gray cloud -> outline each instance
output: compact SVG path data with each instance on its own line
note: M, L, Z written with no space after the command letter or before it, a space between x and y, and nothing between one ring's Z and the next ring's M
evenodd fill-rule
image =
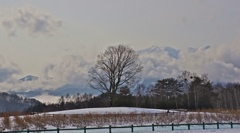
M3 14L3 16L0 20L1 20L1 24L3 28L7 31L8 36L13 37L18 35L16 34L20 31L25 31L30 35L44 35L49 36L54 35L57 31L62 25L62 21L60 20L58 20L52 16L48 14L44 13L38 11L32 7L21 7L23 8L11 9L5 9L5 12L8 12L7 16Z
M12 79L15 74L19 74L21 71L14 63L7 61L2 57L0 55L0 83L6 82Z

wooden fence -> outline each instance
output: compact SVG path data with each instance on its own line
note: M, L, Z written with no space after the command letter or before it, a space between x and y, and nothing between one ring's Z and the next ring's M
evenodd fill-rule
M189 130L193 129L190 127L194 126L203 127L200 129L205 130L206 130L206 126L212 126L211 129L221 129L221 125L223 127L224 125L226 126L226 124L228 129L233 128L237 125L238 125L240 129L240 123L232 123L234 122L226 123L220 123L216 122L218 123L210 123L192 124L174 124L174 123L167 125L157 125L151 124L153 125L149 125L133 126L135 125L127 126L122 126L120 127L116 126L114 127L110 125L111 126L99 127L93 127L75 128L65 128L59 129L61 128L53 129L35 130L28 130L30 129L19 131L2 131L2 133L18 133L23 132L27 133L36 132L55 132L59 133L62 131L72 131L81 130L85 133L86 133L90 130L96 130L103 129L107 129L109 133L112 133L112 130L117 129L129 128L129 132L134 132L134 129L142 127L150 127L151 129L151 131L155 131L155 130L157 127L160 132L162 130L159 128L168 127L170 128L168 129L173 131L176 130L180 130L174 128L181 127L186 127L186 129L180 129L183 130ZM224 127L225 130L226 128L227 127Z

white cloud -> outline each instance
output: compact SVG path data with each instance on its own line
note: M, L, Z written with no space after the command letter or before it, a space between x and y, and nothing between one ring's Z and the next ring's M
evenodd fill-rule
M218 48L216 52L218 57L216 57L227 63L233 64L233 66L240 68L240 61L239 63L240 51L239 53L240 49L239 44L240 42L237 42L237 43L230 45L223 45Z
M19 31L24 31L28 33L28 35L34 36L39 35L44 35L49 36L54 35L57 31L62 25L62 21L55 18L49 14L41 12L30 6L23 6L25 7L18 8L14 8L2 9L3 11L1 12L3 12L0 19L1 25L2 28L5 29L9 37L12 37L17 36Z
M39 96L33 97L31 98L34 98L38 100L43 103L48 103L46 104L51 103L58 103L59 97L60 96L56 96L50 95L46 93L40 95Z
M181 49L179 53L179 58L172 57L163 51L160 53L154 53L146 55L141 55L140 58L144 67L143 74L145 79L150 79L157 80L170 77L175 77L185 70L199 74L208 74L211 81L218 82L240 82L240 65L239 61L240 53L239 54L240 48L236 45L239 43L234 43L236 44L222 45L215 46L209 47L204 47L192 49Z
M228 63L221 61L215 61L208 63L205 68L207 69L203 70L204 71L207 73L209 73L209 78L213 80L213 81L224 82L240 82L240 78L239 80L240 74L240 68L234 67L234 65L230 63Z
M176 75L179 70L177 66L176 65L176 58L170 56L167 52L168 51L157 51L157 53L155 52L148 54L146 54L140 55L140 59L144 67L143 71L144 79L149 78L159 79L163 78L172 77Z
M88 75L88 70L91 66L91 63L84 59L83 57L79 56L71 55L73 56L67 56L63 58L60 61L49 64L46 65L43 72L45 76L43 77L39 77L38 80L34 81L19 82L19 79L15 78L13 78L8 82L4 82L0 83L1 88L5 91L31 91L39 89L46 90L56 89L67 84L76 85L81 85L82 88L87 89L83 87L86 86ZM0 77L0 80L6 77L13 75L16 70L11 67L7 66L5 68L7 73L8 71L6 70L11 70L8 75ZM1 66L0 68L0 75L1 73Z
M240 82L240 69L239 64L238 57L240 57L239 52L240 48L235 44L230 45L219 45L217 46L197 48L193 51L187 49L175 50L179 52L178 58L176 58L165 51L161 51L160 53L151 53L140 55L140 59L144 67L142 76L146 81L150 83L163 78L176 77L183 71L185 70L199 74L208 74L211 81L224 82ZM32 90L40 88L45 89L55 89L64 85L69 84L81 86L82 88L87 87L88 73L89 68L93 66L96 63L87 60L81 56L71 55L63 58L59 61L48 64L44 67L43 74L44 72L44 77L39 77L39 81L19 83L18 80L13 78L15 73L16 74L21 71L16 66L11 64L0 58L0 73L3 72L2 77L0 77L0 84L1 88L5 88L13 90L26 90L24 91Z
M91 66L91 63L86 60L81 56L77 56L73 55L72 56L68 56L64 58L59 62L47 65L44 70L45 77L48 79L52 79L50 80L55 81L62 83L69 84L77 84L79 85L86 84L86 83L88 76L88 71Z

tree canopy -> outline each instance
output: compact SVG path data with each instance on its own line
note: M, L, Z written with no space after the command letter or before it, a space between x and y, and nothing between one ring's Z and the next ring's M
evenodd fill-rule
M97 62L95 66L90 69L89 74L89 83L92 88L98 90L103 93L107 93L109 94L109 98L110 106L113 106L114 97L119 89L120 88L128 86L132 86L136 84L139 80L140 79L139 75L143 68L139 60L138 54L131 48L125 45L119 45L117 46L111 46L106 49L104 53L99 54L97 58Z

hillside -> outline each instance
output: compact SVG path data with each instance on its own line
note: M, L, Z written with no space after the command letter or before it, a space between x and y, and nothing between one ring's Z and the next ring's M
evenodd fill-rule
M4 92L0 92L0 112L7 112L18 111L22 111L30 107L40 103L40 102L34 99L24 98L19 96L15 94L9 94Z

